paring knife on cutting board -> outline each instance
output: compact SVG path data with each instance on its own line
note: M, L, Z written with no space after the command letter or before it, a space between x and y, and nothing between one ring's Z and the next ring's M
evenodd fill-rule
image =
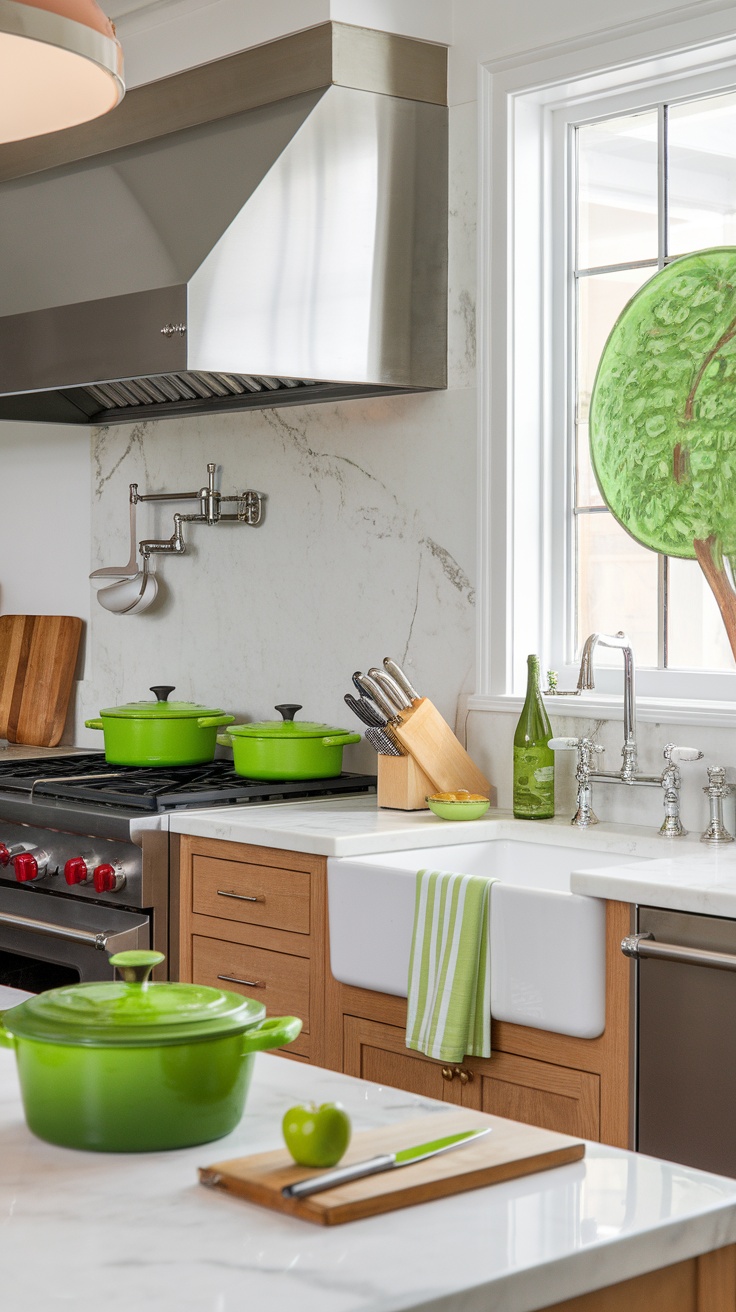
M384 1154L347 1166L328 1171L320 1175L285 1186L281 1191L285 1198L302 1198L368 1176L414 1164L469 1143L489 1133L491 1127L466 1131L392 1153Z

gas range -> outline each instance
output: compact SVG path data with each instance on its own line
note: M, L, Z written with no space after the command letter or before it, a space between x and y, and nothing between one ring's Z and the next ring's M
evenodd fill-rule
M71 978L108 978L112 973L105 954L128 947L154 947L168 953L168 916L170 879L168 817L173 810L270 803L374 791L376 776L344 773L332 779L273 782L255 781L236 775L229 761L217 760L202 765L155 768L108 765L102 752L0 761L0 982L33 990L66 982Z

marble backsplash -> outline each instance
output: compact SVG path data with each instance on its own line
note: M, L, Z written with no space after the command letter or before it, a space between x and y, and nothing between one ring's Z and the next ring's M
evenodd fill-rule
M663 768L663 748L668 742L700 749L704 759L681 764L681 818L686 828L695 836L705 829L709 816L708 800L701 789L708 783L706 767L720 765L727 768L727 779L736 785L736 736L732 728L662 722L639 722L637 729L640 772L659 776ZM512 802L513 737L520 711L461 710L457 731L470 752L497 789L498 806L510 809ZM663 819L663 792L655 787L628 786L615 783L593 783L593 808L600 821L641 825L657 831ZM555 715L547 702L553 732L558 736L588 736L606 749L598 759L603 770L620 770L623 738L622 718L608 719ZM557 814L573 816L576 808L575 751L557 752L555 766L555 808ZM736 789L724 802L724 820L729 831L736 837Z
M160 594L151 609L136 616L114 615L93 602L87 679L78 695L74 741L99 745L99 737L83 728L83 720L103 707L147 696L152 683L174 684L178 697L225 708L241 719L273 718L276 702L302 702L303 718L354 727L342 695L352 690L351 674L392 655L453 722L459 691L471 688L474 621L474 393L466 389L436 395L276 410L96 430L93 439L92 567L127 558L128 484L137 481L141 492L198 489L206 480L206 461L217 461L219 490L228 494L251 486L266 495L262 526L185 524L186 556L156 559ZM191 507L168 504L139 505L138 537L169 537L174 509ZM365 768L376 758L364 744L352 750L350 764Z

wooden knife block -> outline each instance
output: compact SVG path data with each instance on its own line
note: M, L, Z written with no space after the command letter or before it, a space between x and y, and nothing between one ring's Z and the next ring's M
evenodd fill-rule
M410 755L397 756L378 754L378 776L377 799L379 807L390 809L413 810L428 809L426 797L436 791L431 781Z

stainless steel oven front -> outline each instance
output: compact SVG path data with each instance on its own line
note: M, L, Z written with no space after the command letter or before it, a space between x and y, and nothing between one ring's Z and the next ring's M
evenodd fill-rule
M0 815L0 984L35 992L66 984L114 977L108 957L122 950L154 947L168 953L168 832L150 834L150 843L133 842L129 836L113 839L9 821ZM165 965L157 974L166 975Z

